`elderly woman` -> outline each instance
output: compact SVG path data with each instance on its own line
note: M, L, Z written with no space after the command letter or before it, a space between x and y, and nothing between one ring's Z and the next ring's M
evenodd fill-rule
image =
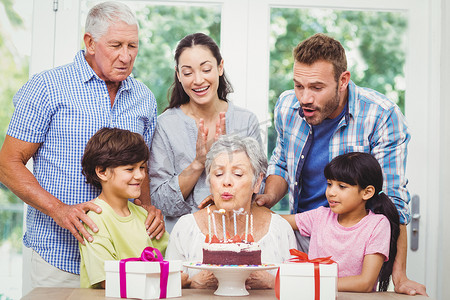
M206 157L205 170L215 204L209 207L209 211L217 211L223 208L226 212L226 232L231 233L235 232L233 219L235 211L253 214L253 237L255 242L259 243L261 250L261 259L263 263L280 263L290 258L289 249L297 247L294 234L290 226L283 218L264 207L260 207L252 202L253 195L258 192L267 168L267 159L256 139L249 137L244 138L234 135L223 135L212 146ZM202 262L202 247L211 227L208 224L208 207L194 213L182 216L176 224L171 234L166 254L166 259L175 259L198 262ZM217 281L212 273L208 271L194 271L190 269L184 275L183 286L190 284L194 288L213 288L217 286ZM275 280L274 274L267 271L252 272L246 283L248 287L254 289L273 288ZM211 225L216 228L217 237L223 236L221 217L211 219L216 223ZM245 223L243 218L239 218L236 224L237 232L244 232Z

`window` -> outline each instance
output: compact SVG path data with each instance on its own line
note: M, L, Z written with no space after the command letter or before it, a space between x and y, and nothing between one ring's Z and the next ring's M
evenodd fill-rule
M0 109L0 145L3 144L7 129L13 110L12 98L19 88L27 81L31 46L31 32L30 28L32 8L26 0L18 0L14 1L0 1ZM23 224L23 202L7 189L4 185L0 183L0 264L2 268L0 275L0 299L19 299L22 293L22 246Z

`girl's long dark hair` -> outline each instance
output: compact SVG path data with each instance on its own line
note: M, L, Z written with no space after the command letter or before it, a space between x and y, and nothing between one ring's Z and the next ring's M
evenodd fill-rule
M208 48L216 59L218 66L222 60L222 57L218 46L212 38L202 33L195 33L185 36L178 44L175 53L174 59L176 64L176 68L178 69L179 59L181 55L186 48L190 48L197 45L203 46ZM177 77L177 71L175 71L174 77L174 81L168 91L169 106L165 108L165 110L176 107L189 102L189 98ZM220 77L219 75L218 98L224 101L228 101L227 94L233 92L232 87L226 76L224 71Z
M327 180L334 180L344 182L353 186L358 185L362 190L371 184L375 189L374 196L366 202L366 208L371 210L377 214L382 214L386 216L390 223L391 231L390 243L389 260L383 263L378 279L379 283L379 291L386 291L389 284L389 279L392 272L393 265L397 252L397 240L400 232L399 223L399 217L398 212L395 206L388 196L382 191L383 181L383 174L379 163L373 156L367 153L356 152L352 152L335 157L331 162L327 164L324 170L324 174Z

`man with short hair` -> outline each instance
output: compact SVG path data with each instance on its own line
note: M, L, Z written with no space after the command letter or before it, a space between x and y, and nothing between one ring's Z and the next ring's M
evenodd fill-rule
M407 181L405 174L407 147L410 138L405 119L398 106L381 94L373 90L357 86L351 81L344 48L339 42L323 34L316 34L297 45L293 52L295 58L293 72L294 90L285 91L279 98L274 111L275 126L278 134L277 142L269 164L264 193L256 197L256 203L272 208L289 190L290 213L301 212L328 205L325 193L327 184L323 172L325 166L333 157L350 152L366 152L371 154L379 161L384 173L384 191L391 199L398 209L401 224L397 255L393 269L393 280L396 292L408 294L426 294L425 286L408 279L406 275L407 232L406 225L410 220L409 202L410 196L406 187ZM309 241L297 234L299 247L306 251Z
M86 144L90 137L102 127L117 127L142 134L149 148L156 124L157 111L155 98L147 87L130 76L139 46L137 20L131 10L124 4L113 2L104 2L93 7L87 16L84 39L86 50L78 52L73 62L35 75L18 91L14 98L15 108L0 155L0 181L28 205L24 245L32 248L31 273L32 286L79 287L79 274L80 260L78 241L83 242L83 236L92 243L92 236L87 232L82 223L86 224L96 233L97 228L93 221L85 214L89 211L101 212L100 207L91 202L101 191L88 185L81 172L81 158ZM146 224L150 237L160 238L164 232L163 216L160 211L151 205L147 175L140 200L149 212ZM33 156L33 175L24 165Z

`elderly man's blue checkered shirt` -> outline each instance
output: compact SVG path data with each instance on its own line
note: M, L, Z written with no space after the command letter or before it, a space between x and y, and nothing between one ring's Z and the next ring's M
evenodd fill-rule
M33 172L40 185L47 191L63 202L70 205L81 203L92 199L99 195L99 190L85 183L85 179L81 172L81 159L86 143L93 134L102 127L116 127L143 134L146 143L150 146L156 123L157 109L155 98L151 92L145 85L130 76L122 82L112 107L105 82L99 78L85 60L83 50L76 55L73 63L37 74L20 89L14 98L15 110L8 129L7 134L15 138L28 142L41 144L33 158ZM73 273L79 274L80 258L77 241L68 230L61 228L48 216L29 206L26 216L26 232L24 238L24 245L32 248L48 262L58 268Z
M407 150L407 145L410 139L406 121L398 106L393 103L383 95L371 89L358 87L351 80L348 87L348 109L330 140L329 147L329 160L339 155L350 152L364 152L371 153L379 162L382 168L384 177L383 191L389 196L398 209L401 224L407 224L410 219L410 212L408 204L410 200L410 195L406 187L407 181L405 174ZM281 175L289 185L289 194L290 210L295 213L301 203L299 199L300 185L299 187L296 174L300 174L303 163L308 154L308 144L311 128L303 117L303 113L293 90L288 90L281 95L275 107L274 114L275 127L278 134L277 142L270 161L267 175Z

